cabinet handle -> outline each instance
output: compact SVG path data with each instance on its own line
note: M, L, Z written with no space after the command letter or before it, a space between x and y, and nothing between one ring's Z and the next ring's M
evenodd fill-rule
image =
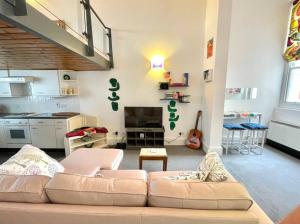
M2 92L2 94L9 94L9 92Z
M56 130L62 130L62 128L56 128Z
M37 123L42 124L45 122L40 121Z
M31 129L34 129L35 130L39 128L31 127Z

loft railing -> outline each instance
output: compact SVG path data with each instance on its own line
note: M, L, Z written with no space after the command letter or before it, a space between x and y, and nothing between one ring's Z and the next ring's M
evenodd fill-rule
M81 41L86 45L86 56L94 56L95 52L103 56L109 60L111 69L114 67L112 40L112 32L111 28L105 25L91 5L89 0L67 0L69 1L53 0L44 1L36 0L3 0L8 4L14 7L15 16L26 16L27 14L26 3L30 5L56 23Z
M27 15L26 2L26 0L4 0L5 2L14 7L15 15L18 16L23 16Z
M112 69L114 65L113 62L113 58L112 39L112 33L111 28L107 27L98 15L90 4L90 0L81 0L80 2L83 6L85 10L85 17L84 15L86 25L85 30L83 33L86 37L88 40L88 48L87 52L92 55L94 54L94 43L93 28L92 24L93 24L92 20L94 17L99 24L103 27L105 31L105 35L107 36L108 40L108 55L111 63L111 67ZM106 46L105 42L103 46Z

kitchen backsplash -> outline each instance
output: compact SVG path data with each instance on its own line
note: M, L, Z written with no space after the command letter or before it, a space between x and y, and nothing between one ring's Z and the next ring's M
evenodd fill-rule
M26 97L16 98L0 98L0 112L4 113L8 112L9 113L32 112L38 113L53 112L80 112L80 102L78 97L68 97L62 98L31 96Z

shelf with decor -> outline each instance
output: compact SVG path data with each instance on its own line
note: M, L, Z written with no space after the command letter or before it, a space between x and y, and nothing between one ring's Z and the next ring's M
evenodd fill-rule
M59 75L60 87L61 96L78 96L79 94L78 80L77 75L75 72L71 71L60 71Z
M175 92L167 92L164 94L164 98L159 99L162 101L169 101L174 100L179 102L180 103L189 103L191 102L187 99L189 99L190 95L182 94L179 92L173 91Z
M86 135L67 138L66 137L64 138L65 144L65 149L66 155L68 155L78 148L83 148L91 146L99 148L102 148L107 146L107 139L106 134L102 133L95 133L97 134L93 134L90 136Z
M162 101L172 101L170 100L178 101L180 103L192 103L188 101L183 101L179 99L163 98L165 99L159 99Z
M180 88L185 88L189 87L189 75L188 73L184 73L183 76L183 81L181 82L172 82L171 75L171 73L170 72L166 72L164 75L164 77L166 81L164 82L159 82L159 90L162 91L167 91L171 89L173 89L171 91L167 92L164 93L164 97L159 100L164 101L170 101L172 100L177 101L180 103L191 103L188 99L189 96L190 98L190 95L187 95L176 90Z

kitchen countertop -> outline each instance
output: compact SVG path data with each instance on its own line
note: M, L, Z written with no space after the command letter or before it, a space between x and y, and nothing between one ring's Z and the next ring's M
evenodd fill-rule
M23 115L11 113L12 114L8 113L4 114L0 114L0 119L67 119L76 116L81 115L78 113L79 114L65 115L55 115L51 113L32 114L27 115L25 114Z

